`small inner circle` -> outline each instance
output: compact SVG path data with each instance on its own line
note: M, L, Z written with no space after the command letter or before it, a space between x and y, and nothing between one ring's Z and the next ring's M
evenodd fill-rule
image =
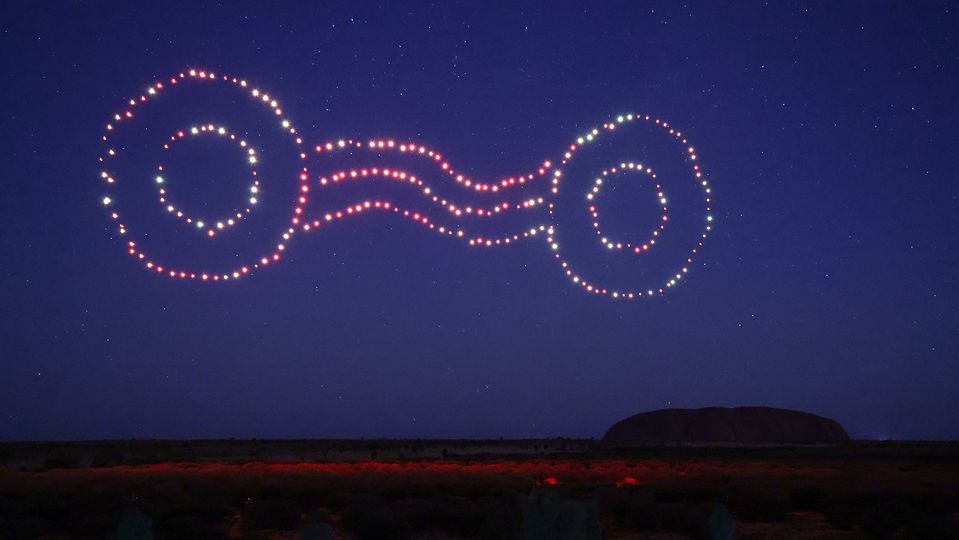
M244 153L245 161L250 167L253 179L248 188L247 205L232 211L228 216L211 219L192 213L172 200L169 179L165 173L165 168L162 163L157 165L157 173L153 180L157 186L160 203L167 213L188 224L208 237L215 237L217 233L236 225L239 221L252 212L253 207L258 203L261 195L260 183L257 177L256 165L258 161L258 155L255 149L246 142L224 127L213 124L207 124L200 126L193 126L185 130L178 130L163 147L165 151L170 149L173 143L198 136L209 135L235 142Z
M664 230L668 220L668 200L652 169L636 163L628 162L602 171L601 175L594 180L593 187L587 192L586 197L588 202L587 210L592 220L591 224L603 247L610 250L627 250L637 254L642 254L651 250ZM603 186L612 176L625 173L637 173L651 180L655 187L657 200L662 212L654 228L647 239L639 242L621 241L609 237L602 227L599 210L595 203L595 199L600 195Z

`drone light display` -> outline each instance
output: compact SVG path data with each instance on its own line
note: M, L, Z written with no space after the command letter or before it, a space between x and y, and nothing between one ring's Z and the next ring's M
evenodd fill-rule
M256 170L252 170L253 179L248 189L248 206L241 210L235 210L225 218L205 220L194 217L173 203L166 187L167 181L163 164L158 164L155 180L158 186L159 201L166 211L189 224L195 225L198 230L203 231L208 237L214 237L217 232L234 225L247 214L252 211L252 206L257 204L260 196L260 185ZM176 134L172 135L169 142L163 145L163 150L170 150L171 144L190 136L196 136L202 134L214 134L237 143L251 167L255 166L257 159L257 154L254 148L250 147L246 141L238 138L224 127L208 124L186 130L178 130Z
M100 201L114 222L129 255L150 272L174 279L218 283L247 277L281 261L295 235L332 227L336 223L375 211L408 220L428 230L476 248L494 248L524 242L542 243L572 285L590 294L620 300L633 300L662 295L684 281L713 226L712 188L703 171L696 151L681 131L653 116L636 112L620 115L577 137L554 159L543 161L531 171L493 181L479 181L457 171L440 152L419 143L397 139L336 139L308 146L274 96L242 78L206 70L190 69L149 85L142 94L130 99L105 125L99 175L104 188ZM138 119L139 111L175 92L177 88L193 84L220 85L239 92L268 113L279 132L291 140L296 150L296 189L284 227L276 232L273 244L264 251L221 268L188 268L162 262L148 252L149 234L138 235L124 218L123 196L115 190L120 182L142 183L145 179L122 177L113 165L124 150L119 134ZM576 155L597 141L629 126L643 123L656 128L680 149L688 178L700 194L700 229L678 262L658 281L613 288L589 277L587 272L574 267L564 253L559 220L561 206L557 202L561 187L571 181L563 174ZM602 251L645 256L661 243L671 216L668 194L652 167L633 161L619 161L588 181L581 200ZM239 226L255 209L270 181L257 175L261 153L244 138L221 123L204 121L178 130L161 143L163 152L194 137L209 137L227 141L238 147L251 176L239 205L225 215L201 215L175 202L174 178L169 175L165 163L157 163L149 181L157 191L160 210L212 240ZM616 238L604 230L598 205L608 183L638 179L654 185L660 214L653 229L646 238ZM364 198L333 210L311 213L307 201L312 193L338 185L371 180L398 184L418 192L425 207L409 207L384 197ZM399 166L357 166L313 177L307 165L311 159L364 151L425 161L435 172L435 183ZM539 222L502 234L488 235L476 233L473 225L520 213L535 213ZM490 201L483 204L468 204L441 193L442 183Z

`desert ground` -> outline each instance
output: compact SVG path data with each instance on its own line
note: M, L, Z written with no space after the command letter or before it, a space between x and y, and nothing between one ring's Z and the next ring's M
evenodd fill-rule
M734 529L736 539L959 538L959 443L858 442L816 447L658 446L611 449L594 440L550 439L513 441L417 440L322 440L121 441L0 444L0 538L89 539L97 538L374 539L436 538L594 538L629 539L724 538Z

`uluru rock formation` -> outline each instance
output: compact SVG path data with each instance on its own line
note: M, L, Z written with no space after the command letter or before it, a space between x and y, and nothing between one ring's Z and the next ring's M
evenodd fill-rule
M704 444L721 443L774 444L811 444L838 443L848 440L848 434L837 421L804 412L768 407L709 407L697 409L664 409L637 414L616 423L607 431L603 438L604 443L615 445L671 443Z

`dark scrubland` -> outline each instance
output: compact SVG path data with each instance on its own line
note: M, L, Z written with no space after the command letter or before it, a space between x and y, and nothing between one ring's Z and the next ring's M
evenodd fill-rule
M553 439L513 441L436 440L130 441L0 443L0 539L193 538L282 539L306 538L367 539L447 538L451 539L572 538L674 539L726 538L734 526L735 538L776 539L830 538L959 539L959 444L944 442L850 442L833 446L776 447L712 446L660 446L612 448L593 440Z

